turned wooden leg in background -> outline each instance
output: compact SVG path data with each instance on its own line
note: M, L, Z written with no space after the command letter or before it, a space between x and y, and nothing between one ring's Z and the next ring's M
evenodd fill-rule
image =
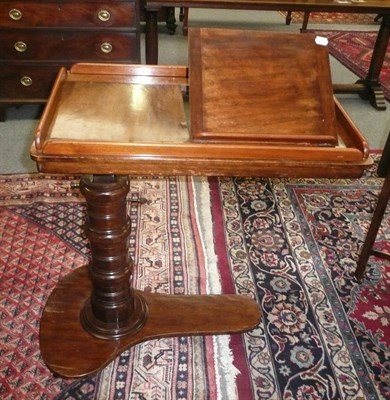
M380 28L377 37L370 63L369 71L364 79L360 79L354 84L333 84L334 94L345 93L358 93L362 99L370 101L371 105L378 110L386 110L386 103L382 87L380 83L379 78L386 54L386 52L390 37L390 15L384 15L382 19Z
M389 132L381 157L377 170L378 176L382 177L382 178L386 176L388 171L390 167L390 132Z
M176 31L177 26L176 22L175 13L175 7L166 7L166 24L168 31L168 32L170 35L174 35Z
M145 43L145 58L146 64L153 65L158 65L158 26L157 22L158 20L158 10L147 10L145 16L146 20Z
M379 195L377 204L375 208L370 226L366 236L366 238L361 251L355 273L355 276L359 282L363 279L364 274L367 264L370 255L373 255L390 260L390 254L384 253L373 249L373 246L384 215L386 210L387 205L389 201L390 195L390 168L388 168L387 174L383 184L383 186Z
M380 83L379 82L379 76L383 65L386 52L390 37L390 15L384 15L381 24L373 52L368 73L365 79L357 81L359 83L363 83L366 90L361 93L361 97L370 101L370 102L377 110L386 110L386 104L383 91Z
M1 106L0 109L0 122L4 122L6 121L7 107Z
M304 12L304 14L301 30L299 30L303 33L307 32L307 28L310 16L310 12Z

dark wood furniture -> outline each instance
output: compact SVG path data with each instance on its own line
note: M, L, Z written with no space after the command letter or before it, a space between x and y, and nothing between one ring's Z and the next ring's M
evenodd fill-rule
M355 274L355 276L359 282L363 279L367 264L370 256L373 255L390 261L390 254L373 249L375 243L376 237L380 227L390 199L390 131L384 148L384 149L378 168L378 175L385 178L378 199L366 237L360 253Z
M175 11L174 7L163 7L159 12L157 17L159 22L165 22L167 29L169 34L173 35L176 31L177 26L176 22ZM140 19L141 23L146 21L145 2L144 0L140 0Z
M381 158L379 163L377 172L380 177L385 177L387 173L388 169L390 169L390 131L389 133L382 154Z
M301 32L306 32L309 20L310 14L311 13L306 11L304 14L302 23ZM285 22L286 20L286 25L290 25L292 18L292 11L288 11L286 17Z
M301 32L306 32L310 17L310 12L305 12L303 18L301 30ZM292 17L292 13L293 12L289 11L286 16L286 25L288 25L291 23ZM379 14L373 18L373 22L379 22L382 16Z
M347 1L317 0L307 1L303 0L145 0L147 16L146 27L146 63L151 64L158 64L158 56L157 13L162 6L168 6L186 8L228 9L298 11L308 12L313 11L381 14L382 18L369 70L366 78L353 84L346 84L334 85L334 93L357 93L365 99L369 100L374 107L379 110L386 110L386 105L382 89L379 80L379 76L383 63L390 37L390 1L386 0Z
M185 36L189 35L188 34L188 28L189 12L189 8L185 7L180 7L180 9L179 20L182 21L182 34ZM307 30L307 26L309 21L310 13L305 11L302 24L301 32L305 32ZM290 25L292 18L292 11L288 11L286 15L285 22L286 20L286 25Z
M139 292L129 285L133 267L127 251L127 239L130 227L126 213L127 175L176 175L358 177L371 162L365 140L331 94L328 58L325 47L313 48L312 37L295 34L267 34L251 31L197 30L190 33L190 67L92 64L80 64L61 70L37 130L31 153L40 171L54 173L71 173L84 174L79 185L86 199L88 216L86 230L91 243L92 258L89 266L76 270L62 280L49 298L41 320L40 337L41 353L49 368L60 376L77 377L96 372L128 347L145 340L166 336L228 333L248 330L258 323L261 315L258 304L250 298L233 295L209 296L175 296ZM299 60L290 66L292 71L314 53L324 68L306 72L304 79L310 81L292 115L285 106L285 98L296 94L280 90L263 90L265 77L258 72L275 57L274 63L279 65L281 53L273 53L275 47L283 47L288 40L291 53L282 56ZM301 74L281 75L277 67L273 73L278 88L288 81L296 84L303 79ZM260 105L266 107L265 96L280 112L269 105L259 120L241 118L259 111ZM322 106L311 89L313 84L323 88ZM215 118L224 119L223 135L213 122ZM189 92L189 116L184 112ZM246 61L240 64L234 62L238 56ZM283 125L288 126L291 134L283 130ZM292 51L296 48L301 49L300 55ZM298 132L302 132L302 140L298 140ZM227 98L234 101L220 101Z
M139 13L138 4L135 0L83 0L79 1L65 0L55 1L21 0L17 2L11 1L0 1L0 121L5 119L7 106L29 103L43 103L47 100L60 67L69 66L77 62L111 62L140 63Z
M182 23L182 34L185 36L189 35L188 34L188 25L189 13L189 9L186 7L180 7L179 15L179 19Z

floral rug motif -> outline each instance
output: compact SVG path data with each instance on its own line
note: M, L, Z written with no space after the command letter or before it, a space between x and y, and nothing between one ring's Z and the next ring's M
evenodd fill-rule
M52 376L40 358L38 338L39 321L47 296L62 276L87 262L90 251L82 229L85 213L84 201L78 191L69 189L70 183L77 182L77 177L33 175L0 176L0 399L48 400L159 399L175 400L326 399L390 399L390 298L390 264L375 257L370 258L364 281L360 285L353 276L357 259L383 179L376 178L374 165L362 178L354 180L336 179L186 178L132 179L128 205L132 226L130 250L136 266L134 281L139 289L168 293L237 293L256 298L264 316L258 327L245 334L161 339L142 343L126 351L97 375L78 380L64 380ZM375 246L389 250L390 217L387 213ZM141 197L148 199L142 206L133 201Z
M368 174L359 180L316 180L304 179L288 180L248 178L222 179L214 185L220 187L221 208L225 225L225 235L230 266L238 293L254 292L263 310L263 321L258 330L244 335L247 357L249 361L248 372L252 377L252 387L257 399L378 399L390 398L390 297L390 262L371 257L364 282L359 285L353 275L360 250L382 180ZM381 248L389 247L389 218L388 214L378 235L377 245Z
M377 32L355 31L318 30L309 30L307 31L328 38L329 42L328 46L329 53L360 78L365 78L368 72L375 43L377 36ZM385 97L390 101L390 43L389 43L379 78L382 86Z

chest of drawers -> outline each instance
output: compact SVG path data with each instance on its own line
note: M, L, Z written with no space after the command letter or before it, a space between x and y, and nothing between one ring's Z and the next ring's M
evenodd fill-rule
M77 62L140 63L140 50L139 7L137 0L109 0L105 1L87 0L78 1L64 0L53 1L24 0L20 1L0 1L0 89L0 119L5 120L7 107L27 103L44 103L48 97L60 66L69 66Z

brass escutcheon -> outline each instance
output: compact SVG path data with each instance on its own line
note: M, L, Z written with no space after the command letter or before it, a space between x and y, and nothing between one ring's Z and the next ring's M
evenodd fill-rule
M25 42L19 41L14 44L14 46L15 50L19 52L25 52L27 50L27 46Z
M22 12L20 10L16 9L11 9L9 12L9 16L11 19L16 21L21 19L22 17Z
M20 80L20 82L22 85L27 87L32 85L33 81L32 80L29 76L23 76Z
M108 42L103 42L105 43L102 43L100 47L102 52L105 53L110 53L113 49L112 45Z
M103 9L98 12L98 16L99 20L101 20L103 22L107 22L111 17L110 12L106 10Z

